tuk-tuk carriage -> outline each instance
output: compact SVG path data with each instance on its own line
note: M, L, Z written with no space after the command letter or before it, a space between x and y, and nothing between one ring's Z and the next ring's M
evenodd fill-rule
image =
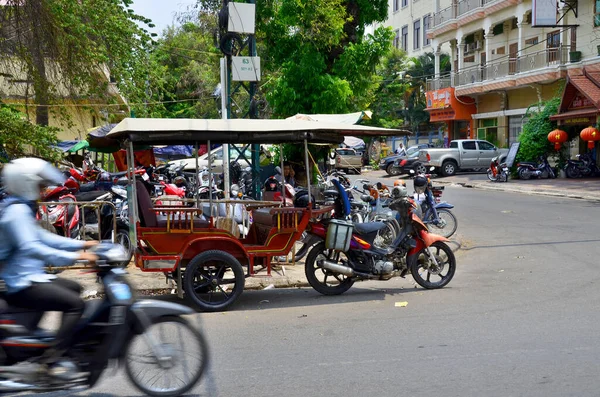
M308 178L308 206L304 208L285 207L285 201L275 202L228 200L213 200L211 196L207 205L196 199L193 206L156 205L139 180L135 181L133 154L136 148L163 145L196 144L207 142L209 148L211 144L272 144L295 143L304 145L307 175L309 168L308 144L340 144L346 135L387 135L397 130L356 125L334 124L300 120L257 120L241 119L223 120L177 119L138 119L128 118L118 124L106 137L127 150L130 180L130 220L132 240L136 242L135 265L144 272L162 272L176 280L179 297L184 293L204 311L220 311L229 307L243 291L246 277L256 276L258 268L266 270L270 276L272 258L287 255L302 235L310 220L331 212L332 207L319 207L313 204L310 192L310 178ZM243 206L245 219L253 218L247 231L238 237L227 221L232 216L220 216L212 210L219 204ZM203 208L210 208L210 214L203 214Z

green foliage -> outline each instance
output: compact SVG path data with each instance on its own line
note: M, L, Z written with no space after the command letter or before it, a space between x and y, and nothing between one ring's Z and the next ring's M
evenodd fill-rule
M362 35L366 25L385 19L387 12L387 1L319 0L270 0L257 4L257 39L265 46L260 48L260 54L264 62L264 72L272 77L266 83L267 98L277 117L292 115L296 113L342 113L364 109L373 99L373 93L376 88L375 69L381 58L391 47L392 29L378 28L373 35Z
M0 65L2 72L13 77L17 81L27 81L27 87L23 88L23 84L12 87L26 97L29 103L45 105L88 98L91 102L118 103L120 100L108 80L113 81L124 96L131 102L139 102L146 98L147 52L151 44L151 36L137 22L150 24L150 20L135 14L129 7L133 0L37 0L33 1L7 0L0 14L0 28L8 39L2 42L3 55ZM48 107L36 106L36 123L48 125Z
M517 139L520 143L519 151L516 158L517 161L536 161L538 156L548 154L555 156L563 156L560 152L556 153L552 144L547 139L548 133L556 128L556 122L550 121L549 116L557 114L561 99L560 96L551 99L543 104L544 108L540 111L532 112L528 109L527 116L529 117L528 122L523 125L523 130Z
M51 127L46 127L33 124L28 121L22 113L8 107L0 105L0 149L7 153L8 159L0 158L3 161L14 158L21 157L28 155L36 155L51 161L59 160L60 153L51 146L57 143L57 133L58 129Z
M371 166L373 170L379 170L379 162L374 159L371 159L370 162L370 166Z
M164 31L150 56L150 67L149 84L152 89L151 105L145 106L141 111L151 117L176 118L219 118L220 99L213 95L220 80L219 67L219 50L215 47L213 33L216 29L216 22L211 16L204 14L199 14L177 27L171 27Z

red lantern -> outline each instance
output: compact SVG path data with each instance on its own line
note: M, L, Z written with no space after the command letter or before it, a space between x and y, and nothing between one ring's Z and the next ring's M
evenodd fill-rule
M581 139L588 142L588 147L590 150L594 149L595 141L596 141L600 140L600 132L597 128L593 127L590 126L582 130L580 134Z
M568 138L568 136L566 132L562 130L557 129L555 130L554 130L548 134L548 140L555 145L555 150L559 150L563 142L564 143Z

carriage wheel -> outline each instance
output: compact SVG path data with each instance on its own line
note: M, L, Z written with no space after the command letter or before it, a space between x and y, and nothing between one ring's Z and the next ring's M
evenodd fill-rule
M183 286L186 296L190 299L204 311L221 311L226 309L237 299L244 289L245 279L243 267L237 259L224 251L212 250L197 254L189 263L185 271Z

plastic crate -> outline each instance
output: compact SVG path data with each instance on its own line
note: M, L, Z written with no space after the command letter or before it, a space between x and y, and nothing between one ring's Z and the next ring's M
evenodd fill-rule
M334 219L330 221L326 237L326 248L345 252L349 250L353 229L353 223L348 221L338 220Z

